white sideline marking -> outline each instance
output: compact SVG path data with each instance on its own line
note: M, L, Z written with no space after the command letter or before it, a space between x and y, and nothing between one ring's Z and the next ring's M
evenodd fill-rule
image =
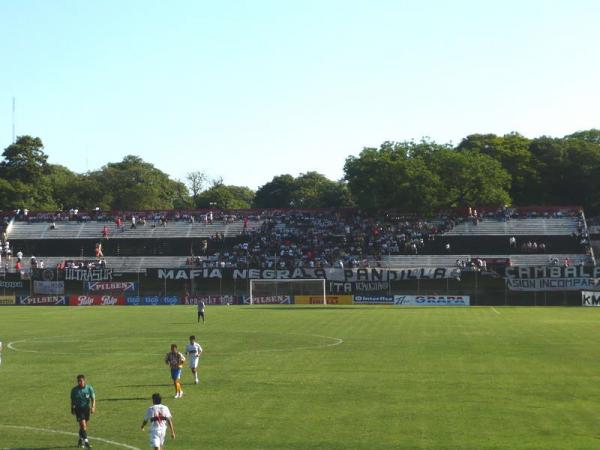
M491 308L496 314L501 315L501 313L497 310L496 310L494 306L491 306Z
M60 434L78 437L77 433L55 430L51 429L39 428L26 426L6 425L0 424L0 427L33 431L48 433ZM89 437L90 440L103 442L112 445L125 448L132 450L142 450L137 447L132 446L118 442L98 437Z

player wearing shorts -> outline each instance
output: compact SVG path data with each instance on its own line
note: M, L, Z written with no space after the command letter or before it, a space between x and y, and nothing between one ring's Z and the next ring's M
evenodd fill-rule
M89 421L91 413L95 413L95 407L96 403L94 390L91 385L86 385L86 380L84 375L81 374L77 376L77 384L71 391L71 413L75 415L76 419L79 424L79 437L77 447L90 449L91 447L88 440L87 431L87 425Z
M173 439L175 439L175 433L173 425L171 412L167 406L161 404L162 400L159 392L152 395L153 405L147 409L141 427L142 431L148 422L150 425L150 434L149 432L150 446L155 450L163 450L167 427L168 427Z
M189 366L194 376L195 380L195 384L198 384L199 382L197 371L198 364L200 356L202 353L202 347L195 341L196 337L192 335L189 338L190 343L186 347L185 352L188 356Z
M201 317L204 324L205 320L205 309L206 305L204 301L201 300L197 305L197 320L199 324L200 319Z
M183 393L180 382L181 370L186 359L184 355L177 351L177 344L171 344L171 351L166 355L165 359L165 363L169 365L171 372L171 376L175 389L175 398L181 398L183 395Z

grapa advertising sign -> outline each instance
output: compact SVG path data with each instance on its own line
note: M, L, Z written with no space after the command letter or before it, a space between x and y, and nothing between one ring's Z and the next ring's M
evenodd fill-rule
M444 296L442 295L438 296L434 295L428 296L422 296L408 295L404 296L400 295L394 295L394 304L398 306L470 306L470 296Z

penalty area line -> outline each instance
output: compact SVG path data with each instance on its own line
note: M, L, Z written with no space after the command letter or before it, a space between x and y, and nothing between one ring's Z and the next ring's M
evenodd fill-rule
M501 315L501 313L497 310L496 309L494 306L491 306L491 308L496 314Z
M8 425L0 424L0 427L6 428L17 429L47 433L59 434L77 437L80 436L76 433L63 431L50 429L41 428L25 426L12 425ZM120 447L125 448L132 450L142 450L137 447L132 446L122 443L98 437L89 437L90 440L95 441L103 442L107 444Z

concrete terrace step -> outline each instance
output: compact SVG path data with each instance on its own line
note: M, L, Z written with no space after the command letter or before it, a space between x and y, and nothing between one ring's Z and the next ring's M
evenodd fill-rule
M109 228L109 239L132 239L187 238L209 238L217 233L222 233L227 237L235 237L241 234L243 230L243 222L236 222L228 224L219 223L207 224L200 223L174 222L168 223L166 227L154 226L148 222L144 225L139 225L134 229L127 225L121 229L117 229L115 223L91 221L93 222L57 222L55 230L50 229L50 223L37 223L15 222L12 226L8 235L8 240L59 239L101 239L104 226ZM259 228L263 223L255 220L248 223L249 230Z
M400 268L437 267L455 267L457 260L466 261L473 259L502 259L509 258L513 266L519 265L530 266L539 266L547 265L550 257L556 257L561 264L567 257L571 262L572 265L579 265L582 261L587 264L592 264L590 257L584 254L556 254L498 255L492 255L464 254L462 255L416 255L412 256L400 255L394 255L382 258L382 263L383 267Z
M457 225L444 235L451 236L501 235L511 236L540 235L570 235L577 230L577 225L578 219L574 217L564 217L562 218L531 218L515 219L505 222L494 219L485 218L476 225L469 221Z

